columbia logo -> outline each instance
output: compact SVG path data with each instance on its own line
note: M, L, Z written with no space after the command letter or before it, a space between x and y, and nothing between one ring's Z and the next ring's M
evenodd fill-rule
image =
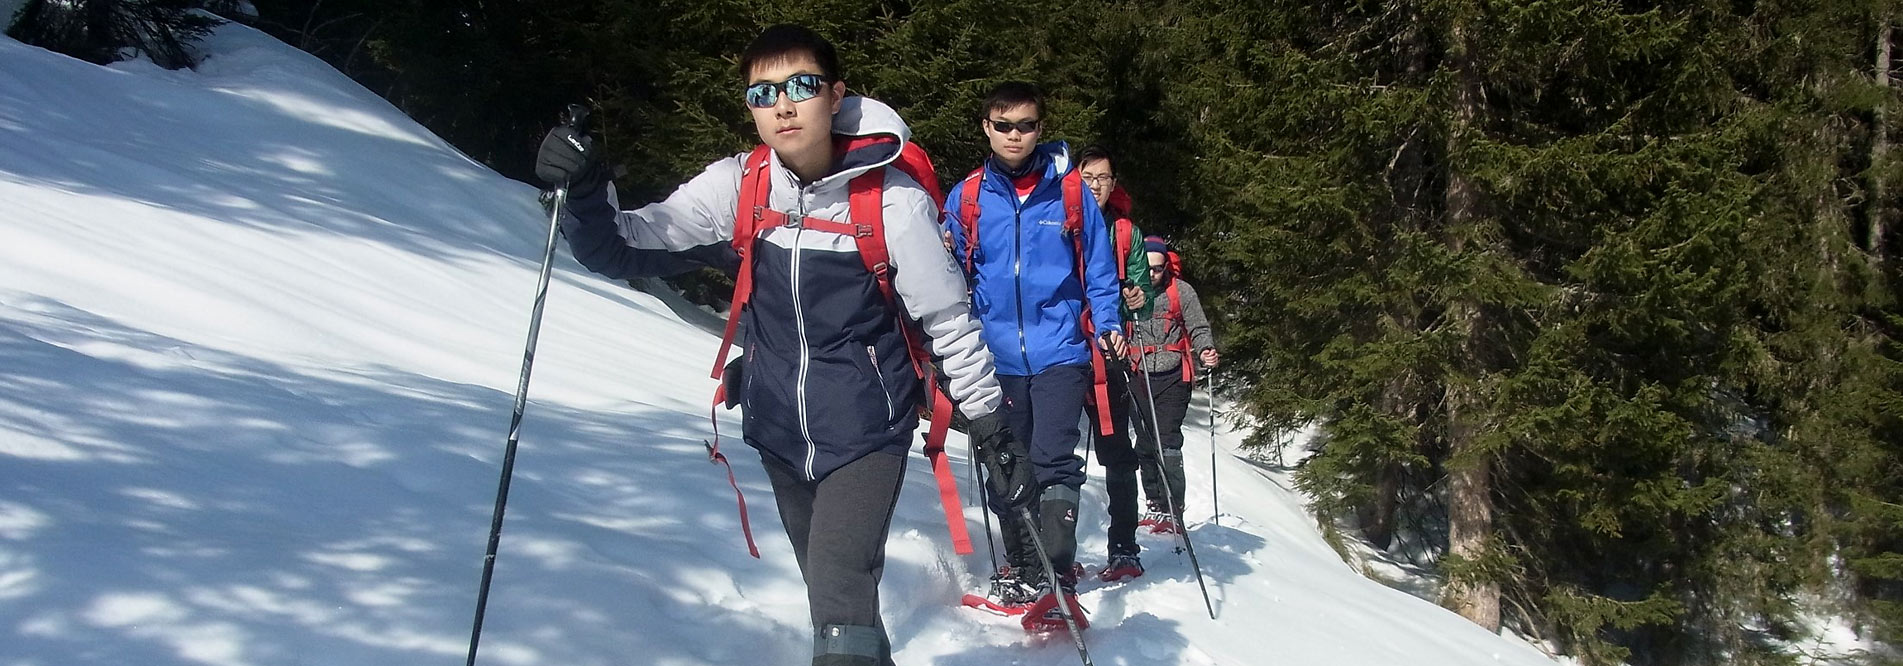
M1063 223L1059 220L1039 220L1036 224L1043 226L1061 226Z

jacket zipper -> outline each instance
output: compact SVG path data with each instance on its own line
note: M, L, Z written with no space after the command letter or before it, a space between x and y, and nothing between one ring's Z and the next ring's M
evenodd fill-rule
M872 371L878 383L885 401L886 409L886 423L890 424L894 417L894 408L891 395L884 380L876 353L876 348L872 345L867 345L866 349Z
M1035 374L1028 353L1028 342L1025 334L1024 301L1022 290L1022 214L1024 201L1019 200L1015 191L1015 186L1005 179L1009 200L1014 202L1014 247L1013 282L1015 298L1014 307L1017 318L1017 328L1020 352L1027 375Z
M803 219L805 214L806 192L803 186L797 194L798 217L794 223L795 233L791 255L791 291L795 314L795 321L800 353L796 385L796 406L802 437L807 447L804 471L807 480L815 480L815 465L817 448L812 438L808 419L806 390L810 365L810 350L808 346L800 285L800 245L803 235Z

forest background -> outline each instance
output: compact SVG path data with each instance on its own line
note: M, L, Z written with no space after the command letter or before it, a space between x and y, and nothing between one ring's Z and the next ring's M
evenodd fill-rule
M1142 228L1173 239L1224 343L1220 383L1264 435L1314 425L1325 443L1298 474L1325 531L1438 569L1446 606L1487 627L1510 626L1590 665L1816 664L1799 646L1824 624L1849 623L1876 646L1857 661L1894 664L1903 625L1903 311L1897 300L1898 186L1892 53L1898 9L1888 0L1613 1L1609 0L1141 1L611 0L23 0L8 34L101 63L125 56L130 43L162 65L190 66L190 39L210 26L182 10L201 6L255 25L331 63L497 172L528 181L535 144L566 103L590 104L626 202L658 199L713 160L753 145L735 55L765 24L805 23L839 43L848 87L897 107L950 181L984 156L978 101L1000 80L1033 80L1051 93L1046 138L1107 145ZM707 303L726 295L722 278L700 273L675 283Z

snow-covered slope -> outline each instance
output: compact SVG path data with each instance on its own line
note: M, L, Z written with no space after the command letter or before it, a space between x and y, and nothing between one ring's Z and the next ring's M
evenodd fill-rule
M457 664L464 653L545 226L532 187L490 173L322 63L242 26L225 26L205 45L211 56L198 71L168 72L135 62L100 69L0 37L0 666ZM810 647L802 586L757 462L737 441L729 444L765 559L747 558L725 475L706 461L708 367L717 341L655 299L581 272L563 252L549 299L482 649L485 665L802 664ZM1146 535L1148 577L1086 592L1092 650L1099 664L1549 664L1536 650L1478 629L1444 610L1356 575L1323 543L1281 471L1256 466L1231 453L1241 434L1223 429L1216 443L1223 516L1210 521L1207 416L1199 397L1190 438L1193 535L1219 618L1207 617L1187 559ZM1013 623L955 606L962 592L978 590L988 559L952 555L924 461L916 456L890 539L883 602L901 665L1070 664L1078 659L1066 639L1026 637ZM1082 553L1094 564L1105 549L1101 488L1087 486ZM965 444L954 434L952 452L963 475ZM722 431L738 432L736 414L721 413Z

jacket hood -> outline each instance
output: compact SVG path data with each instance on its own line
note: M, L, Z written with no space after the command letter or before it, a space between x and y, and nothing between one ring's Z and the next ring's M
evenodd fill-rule
M1038 144L1027 159L1035 163L1044 163L1047 177L1054 180L1064 176L1076 166L1072 161L1067 143L1062 140ZM996 155L991 155L986 158L983 168L1000 176L1001 181L1008 182L1012 176L1000 163ZM1027 164L1024 168L1031 168Z
M833 132L836 150L840 153L838 161L839 170L826 179L850 178L869 170L887 165L897 158L904 143L911 138L910 128L892 108L876 100L856 95L843 98L840 109L833 117Z
M1062 177L1074 168L1067 142L1061 141L1055 141L1041 144L1037 148L1037 152L1044 155L1049 161L1052 177Z
M1107 214L1105 218L1115 219L1121 217L1125 218L1129 217L1133 206L1133 200L1126 190L1119 184L1108 195L1104 207Z

